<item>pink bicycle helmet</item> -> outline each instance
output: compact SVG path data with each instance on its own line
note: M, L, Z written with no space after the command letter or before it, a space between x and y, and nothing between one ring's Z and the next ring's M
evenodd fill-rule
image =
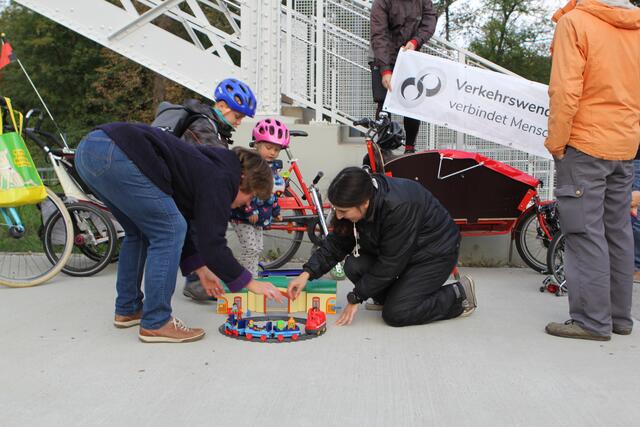
M259 121L255 126L252 132L252 136L254 143L262 142L266 142L278 145L283 148L287 148L290 142L290 136L288 128L281 121L274 119L268 118Z

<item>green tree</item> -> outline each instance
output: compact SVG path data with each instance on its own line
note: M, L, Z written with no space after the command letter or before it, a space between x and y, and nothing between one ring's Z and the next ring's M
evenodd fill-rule
M438 14L439 19L444 19L444 23L443 30L444 36L447 41L451 40L452 27L452 23L451 8L452 4L458 0L435 0L433 4Z
M482 0L482 7L485 11L484 15L472 11L468 15L467 30L471 35L471 41L469 47L473 52L528 79L544 83L548 82L550 71L549 46L553 30L546 10L540 0Z
M83 135L99 124L111 121L132 121L149 122L153 117L156 105L163 99L180 103L185 97L196 97L193 93L139 65L27 9L14 3L0 13L0 32L6 33L16 55L24 65L67 138L70 144L75 145ZM18 65L14 63L0 70L0 94L10 97L17 108L24 112L34 107L42 109L40 102ZM32 154L37 155L38 150L31 149ZM52 130L50 122L47 127Z
M57 119L64 124L70 135L82 128L89 127L84 121L86 114L83 101L91 89L91 85L96 75L96 69L101 63L99 46L76 34L22 7L12 4L0 16L0 30L6 34L13 47L14 52L29 73L35 84ZM14 62L0 71L1 77L0 90L4 96L11 97L16 107L23 111L36 107L42 109L40 102L18 65Z

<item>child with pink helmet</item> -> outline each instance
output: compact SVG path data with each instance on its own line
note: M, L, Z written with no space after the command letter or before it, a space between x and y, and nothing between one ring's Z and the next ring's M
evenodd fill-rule
M252 132L252 141L251 145L272 167L274 181L273 194L268 200L261 200L255 197L247 206L234 209L231 216L231 224L238 237L241 248L241 252L238 257L238 261L255 276L258 270L259 257L263 250L263 228L270 225L273 220L282 221L278 204L278 198L285 190L285 182L279 173L282 163L276 161L282 149L287 148L290 142L290 134L285 124L276 119L268 118L259 121L255 126Z

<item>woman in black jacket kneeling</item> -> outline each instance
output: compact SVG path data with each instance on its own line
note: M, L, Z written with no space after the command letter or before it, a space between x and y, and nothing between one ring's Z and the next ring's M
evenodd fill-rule
M457 263L460 239L459 231L449 213L430 192L416 181L369 174L360 168L349 167L339 173L329 187L328 196L335 209L334 229L303 267L304 272L289 283L289 297L295 299L305 287L308 280L318 278L346 257L345 270L347 276L356 286L347 296L348 304L336 323L342 325L351 324L360 303L371 298L383 305L382 317L389 326L402 326L422 324L471 314L476 308L475 288L472 280L465 276L458 282L443 286Z

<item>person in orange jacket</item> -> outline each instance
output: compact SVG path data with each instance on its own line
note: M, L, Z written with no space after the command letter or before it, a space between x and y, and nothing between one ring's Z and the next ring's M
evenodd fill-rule
M633 253L633 240L629 215L634 160L640 141L640 83L638 79L640 67L640 10L626 0L573 0L553 15L557 24L552 47L552 68L549 89L550 100L549 133L545 146L554 157L557 174L556 196L559 204L561 228L566 237L564 264L569 297L570 319L563 323L548 323L546 333L562 337L607 341L612 333L626 335L632 332L631 305L634 268Z

